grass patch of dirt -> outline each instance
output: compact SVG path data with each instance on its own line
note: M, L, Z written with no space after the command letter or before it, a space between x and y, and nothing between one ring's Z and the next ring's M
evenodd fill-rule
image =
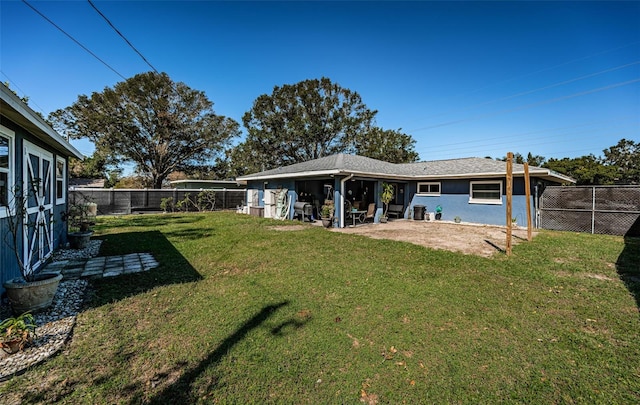
M445 250L486 257L491 257L495 252L506 250L506 228L502 226L483 225L462 223L458 224L440 221L428 221L394 220L384 224L370 224L344 228L340 229L336 228L334 232L362 235L376 239L386 239L407 242L434 249ZM514 228L512 232L512 246L527 240L527 230L522 228ZM533 232L534 237L538 232Z

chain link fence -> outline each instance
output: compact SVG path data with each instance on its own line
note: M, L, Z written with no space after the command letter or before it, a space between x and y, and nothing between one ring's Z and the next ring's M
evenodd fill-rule
M615 235L640 236L640 186L589 186L559 187L551 186L545 188L541 196L538 214L540 227L546 229Z
M246 190L239 189L124 189L83 188L69 189L69 202L74 203L93 202L97 204L98 215L108 215L127 214L145 212L162 212L160 205L164 198L173 198L173 204L188 197L193 201L201 191L215 191L215 210L221 210L234 209L245 204Z

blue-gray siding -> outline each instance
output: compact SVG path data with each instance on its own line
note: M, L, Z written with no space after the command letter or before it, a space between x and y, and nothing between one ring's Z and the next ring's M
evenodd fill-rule
M405 185L404 202L405 218L412 218L414 205L425 205L427 212L434 212L437 205L442 206L442 220L453 221L455 217L460 217L462 221L467 222L494 225L506 225L506 188L504 179L473 178L473 179L440 180L442 193L438 196L416 195L418 181L401 182ZM503 189L502 204L482 204L469 202L470 181L499 181L503 182ZM524 179L518 176L513 183L512 214L520 224L526 224L526 200ZM293 218L293 204L297 199L295 181L288 179L280 179L267 182L267 189L275 190L280 186L288 189L291 200L290 218ZM258 190L259 196L258 206L264 206L264 183L260 181L252 181L247 184L247 189ZM339 202L341 193L340 187L341 179L337 177L325 180L333 183L334 191L334 200ZM382 213L382 204L379 198L379 185L384 180L379 180L376 184L376 195L375 200L377 209L375 222L377 222ZM539 179L531 178L531 197L532 217L534 212L536 202L535 191L535 184L540 182ZM341 215L339 204L336 208L336 217Z
M22 154L25 139L34 144L46 150L50 150L53 155L53 169L55 169L56 157L62 157L67 159L67 156L63 156L56 152L33 136L30 135L25 129L4 117L0 117L0 124L15 132L14 155L15 170L13 171L15 184L22 184L23 165ZM3 283L21 275L20 273L13 246L10 245L12 240L7 223L8 218L0 218L0 294L4 293ZM53 212L54 224L54 250L67 242L67 223L62 220L62 213L66 211L67 205L66 204L55 205L55 194L53 198L54 206ZM22 256L22 241L19 237L18 245L18 251ZM55 193L55 170L51 170L54 177L52 185Z

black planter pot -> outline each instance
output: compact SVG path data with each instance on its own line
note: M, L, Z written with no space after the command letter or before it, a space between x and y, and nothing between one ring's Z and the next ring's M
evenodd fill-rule
M90 239L93 234L93 231L88 231L84 232L74 232L68 234L68 240L72 249L83 249L87 246Z

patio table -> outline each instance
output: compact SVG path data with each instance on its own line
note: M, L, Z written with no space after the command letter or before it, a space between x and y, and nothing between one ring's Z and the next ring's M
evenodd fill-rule
M351 226L355 227L357 218L360 223L364 222L363 219L363 214L364 214L368 211L364 210L353 210L350 212L353 219L353 225Z

